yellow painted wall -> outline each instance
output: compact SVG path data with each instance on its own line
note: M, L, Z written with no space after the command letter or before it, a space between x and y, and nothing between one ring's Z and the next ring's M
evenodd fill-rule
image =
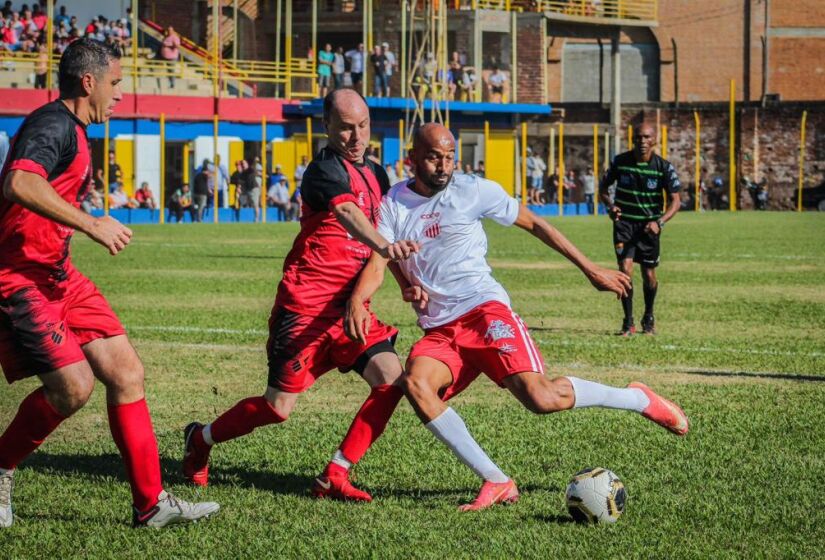
M244 158L244 141L229 141L229 161L226 166L230 179L236 168L236 162ZM229 188L229 200L231 204L235 200L235 185L230 183Z
M114 139L115 159L121 170L124 189L129 196L133 196L135 190L134 181L134 141L130 139ZM110 169L110 182L114 182L115 178Z
M484 159L487 178L500 184L508 194L514 195L515 179L515 138L512 131L495 131L491 129Z

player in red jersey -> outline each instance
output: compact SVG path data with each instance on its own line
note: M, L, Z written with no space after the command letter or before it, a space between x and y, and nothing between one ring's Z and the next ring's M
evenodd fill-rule
M95 285L72 266L68 250L73 232L78 229L116 255L128 245L133 232L112 218L93 218L78 208L92 182L87 125L107 121L121 97L119 53L96 41L82 38L66 48L59 65L60 99L39 108L27 117L14 139L0 178L0 363L8 383L36 375L43 385L23 400L16 415L0 438L0 527L13 525L11 501L14 468L43 442L52 431L88 401L96 378L105 385L111 432L123 458L133 497L133 525L159 527L205 517L219 510L215 503L190 504L176 499L162 489L158 449L144 393L144 369L121 324Z
M524 229L579 267L595 288L624 296L631 285L628 275L595 265L557 230L528 211L493 181L466 175L453 175L455 142L449 130L438 124L427 124L417 132L412 154L416 178L394 186L384 198L378 232L390 241L398 237L422 240L418 252L399 264L395 276L406 291L414 290L419 323L426 333L411 349L402 385L414 409L424 425L484 481L477 498L461 510L476 510L518 500L517 486L482 450L456 412L444 403L470 385L481 372L512 393L530 411L541 414L576 408L596 406L635 411L679 436L688 432L688 420L681 408L639 383L632 383L626 388L612 387L570 376L551 379L545 376L541 356L524 323L510 307L509 295L491 275L486 259L487 239L481 224L482 217ZM386 261L374 254L359 279L347 308L346 331L354 340L362 340L375 327L363 304L381 284Z
M371 495L352 486L348 472L381 434L403 394L398 384L402 369L393 345L398 330L382 323L370 313L375 328L360 342L351 341L344 333L342 315L358 275L373 252L388 260L406 259L418 246L405 240L389 243L375 231L381 199L391 186L383 168L364 157L370 136L370 115L364 99L353 90L343 89L328 94L324 100L324 118L329 146L320 151L307 168L301 184L303 207L300 231L284 264L283 276L270 317L267 347L269 375L265 395L242 400L207 426L194 422L185 428L184 476L196 485L208 484L208 456L213 445L248 434L257 427L286 421L299 396L328 370L357 371L371 387L371 392L356 415L340 447L313 486L314 496L356 501L371 501Z

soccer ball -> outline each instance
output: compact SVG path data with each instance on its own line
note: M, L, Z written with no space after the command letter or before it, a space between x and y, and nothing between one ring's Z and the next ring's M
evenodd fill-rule
M583 470L575 474L567 487L566 494L566 501L569 512L575 521L582 523L615 523L624 511L626 496L626 492L623 484L616 474L607 469L598 467Z

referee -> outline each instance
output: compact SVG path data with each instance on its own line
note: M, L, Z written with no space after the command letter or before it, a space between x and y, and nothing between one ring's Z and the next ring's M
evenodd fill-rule
M679 191L681 187L677 174L672 164L653 152L657 139L654 127L646 124L641 126L637 143L633 150L616 155L600 182L600 197L614 223L613 239L620 271L632 277L634 261L641 264L645 304L645 309L641 323L644 334L654 334L654 306L658 285L655 268L659 265L660 236L665 224L678 212L680 205ZM622 299L624 318L619 335L628 337L636 332L633 315L633 286ZM612 199L607 188L616 183L615 195ZM669 199L665 211L665 196Z

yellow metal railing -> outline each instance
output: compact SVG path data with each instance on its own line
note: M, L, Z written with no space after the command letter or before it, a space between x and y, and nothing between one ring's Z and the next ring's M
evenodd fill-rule
M132 57L124 56L121 60L123 77L144 78L170 78L203 80L210 81L217 76L225 85L229 82L292 84L291 97L302 98L311 98L317 96L316 64L314 60L305 58L293 58L288 62L278 62L247 60L239 60L231 63L225 59L219 66L205 62L201 64L181 60L177 61L166 61L139 57L134 63ZM51 69L54 78L58 68L60 55L53 55L49 64L48 56L42 59L39 53L25 53L0 50L0 81L3 77L3 71L23 70L27 73L35 73L39 64Z
M654 21L658 19L658 0L493 0L472 0L469 6L473 9L479 9L517 11L530 12L528 11L548 12L571 16L591 18L612 19L627 19L650 20ZM460 2L462 8L466 3Z

